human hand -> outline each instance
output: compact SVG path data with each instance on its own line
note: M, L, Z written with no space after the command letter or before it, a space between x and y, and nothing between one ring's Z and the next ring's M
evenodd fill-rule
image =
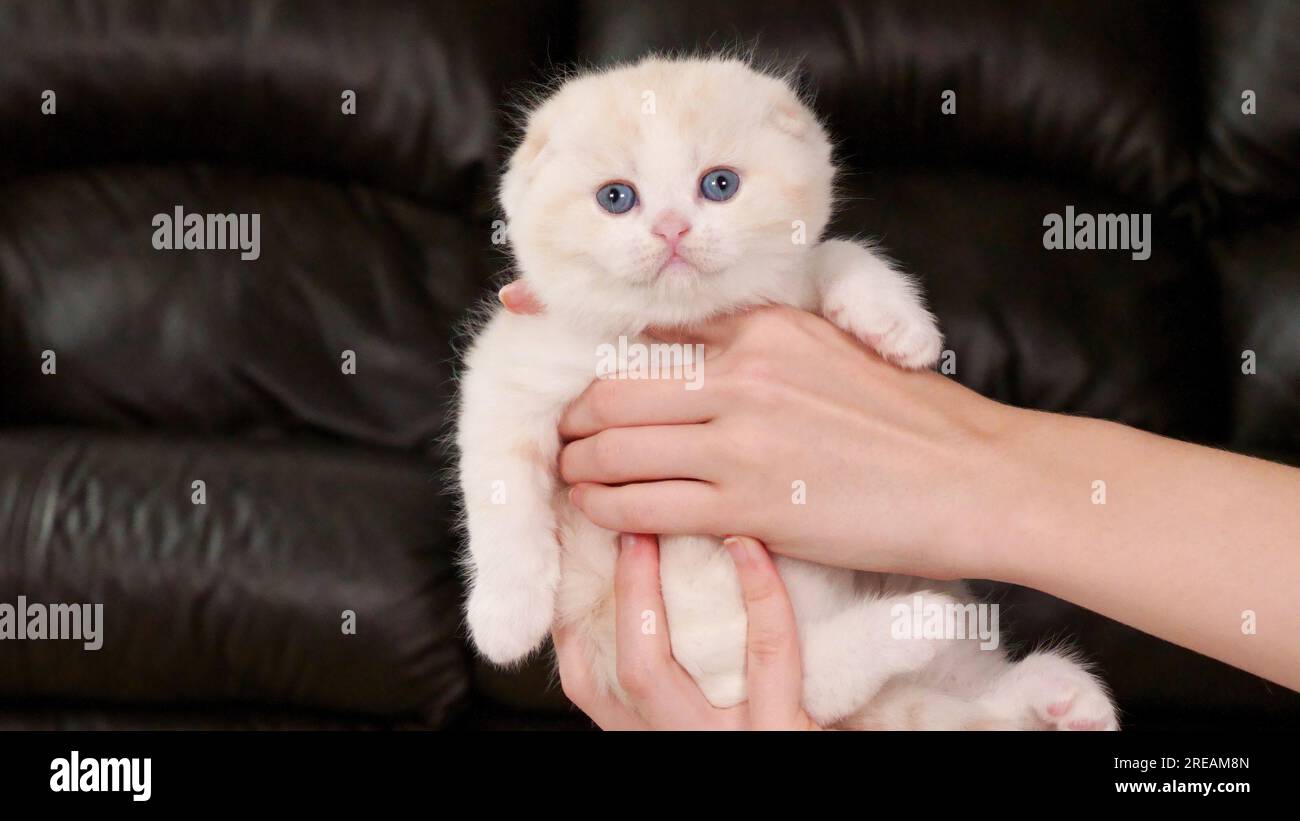
M652 536L622 535L615 575L617 663L619 682L632 703L628 707L611 694L597 689L581 639L571 627L558 627L553 634L562 686L566 696L600 727L607 730L656 729L699 730L806 730L819 729L801 707L802 673L794 614L784 587L770 556L760 543L747 537L731 537L725 542L737 568L748 618L747 665L748 702L722 710L710 705L688 673L673 659L660 584L657 538ZM652 611L657 629L648 634L642 632L643 613Z
M592 521L615 531L672 534L750 533L776 552L831 565L940 578L987 575L991 548L1006 537L999 529L1016 520L1017 489L1028 481L1008 443L1009 433L1029 412L1001 405L933 372L907 372L889 365L825 320L791 308L775 307L720 319L691 332L690 339L707 345L703 385L689 392L679 380L596 380L563 417L559 430L568 443L560 455L560 474L573 487L571 499ZM512 310L527 314L541 309L522 282L503 288L502 301Z

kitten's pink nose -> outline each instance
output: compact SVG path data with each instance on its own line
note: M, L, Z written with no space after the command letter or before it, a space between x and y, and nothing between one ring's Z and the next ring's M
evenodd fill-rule
M657 216L651 228L651 232L665 241L671 250L675 251L682 238L690 230L691 225L687 219L674 211L667 211Z

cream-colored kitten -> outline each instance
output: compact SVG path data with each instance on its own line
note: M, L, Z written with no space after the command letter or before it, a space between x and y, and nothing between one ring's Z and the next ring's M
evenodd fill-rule
M555 621L576 624L587 639L598 680L621 696L616 677L612 598L617 535L594 525L570 506L557 478L557 423L565 407L597 377L597 351L623 334L635 342L646 327L686 325L765 303L782 303L821 313L902 368L933 366L942 340L916 286L866 245L843 240L818 240L831 215L834 168L827 133L786 82L731 59L653 59L571 79L532 112L500 188L510 242L522 275L547 308L543 315L520 316L498 311L479 334L467 356L459 418L460 479L467 519L471 581L467 619L477 648L495 664L512 664L540 647ZM971 602L962 584L852 572L779 558L802 634L805 709L823 725L900 728L1115 728L1115 713L1103 686L1074 661L1058 653L1036 653L1014 665L998 650L981 650L979 640L895 638L898 621L919 599L927 608ZM662 537L661 578L674 654L715 706L730 706L745 700L746 617L733 565L716 537Z

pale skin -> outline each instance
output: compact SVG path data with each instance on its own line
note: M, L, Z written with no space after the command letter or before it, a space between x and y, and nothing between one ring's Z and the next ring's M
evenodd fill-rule
M791 604L770 556L760 543L748 537L730 537L724 542L737 567L748 619L746 671L748 702L722 710L710 705L689 675L672 656L663 601L659 588L658 545L655 536L623 534L615 574L617 661L619 681L630 699L631 707L595 686L580 640L572 630L558 629L553 635L564 694L603 730L819 730L801 706L802 669ZM654 611L656 624L666 626L648 634L642 631L645 611Z
M823 319L788 308L766 308L693 330L689 339L707 345L703 389L690 391L670 380L594 382L561 421L561 471L575 504L596 523L619 532L748 534L778 553L838 566L938 578L988 578L1033 587L1289 687L1300 690L1300 601L1292 589L1300 574L1300 470L1150 434L1112 423L1020 409L994 402L935 372L905 372L883 362ZM521 285L504 288L502 300L511 311L529 312L541 309ZM794 482L804 484L806 504L790 503Z

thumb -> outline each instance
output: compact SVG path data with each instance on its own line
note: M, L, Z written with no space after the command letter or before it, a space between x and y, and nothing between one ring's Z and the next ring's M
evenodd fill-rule
M543 313L544 307L524 281L517 279L501 288L498 294L498 298L506 309L511 313L522 315L529 315Z

